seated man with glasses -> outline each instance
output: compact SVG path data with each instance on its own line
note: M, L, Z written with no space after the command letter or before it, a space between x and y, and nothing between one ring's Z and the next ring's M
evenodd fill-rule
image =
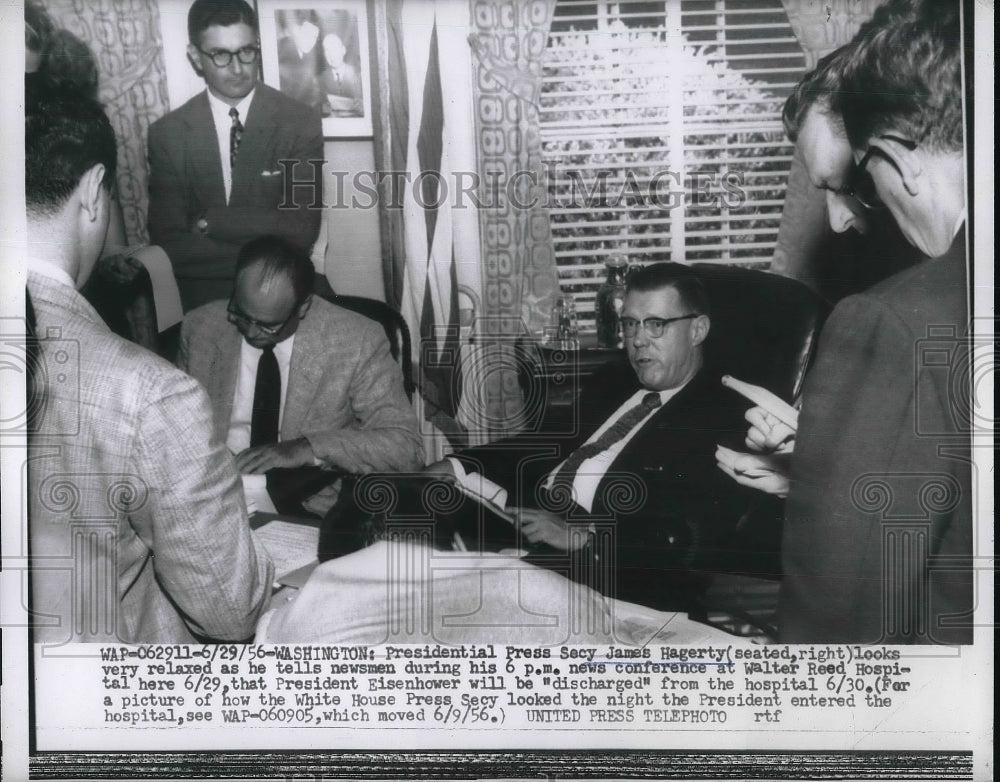
M714 465L717 445L742 443L745 430L744 413L750 403L721 384L721 374L706 366L702 350L710 329L710 310L703 284L686 265L659 262L630 275L621 317L628 365L616 362L593 376L582 390L578 406L576 434L562 438L518 437L463 452L426 468L431 472L463 479L475 472L506 489L505 506L519 528L511 531L511 544L535 548L533 560L543 563L546 546L585 564L578 575L589 580L589 586L614 597L664 610L697 611L713 570L726 570L727 545L751 491L732 482Z
M185 311L230 294L237 252L244 243L262 234L280 235L307 253L318 236L322 204L322 171L319 162L323 157L322 121L316 111L259 82L260 51L255 13L244 0L196 0L188 13L188 59L205 81L207 89L151 125L148 140L150 168L149 230L151 241L163 247L172 263Z
M184 317L178 365L203 384L211 400L217 437L226 442L242 475L259 475L277 512L324 514L336 502L339 475L416 469L423 464L423 449L414 414L405 393L400 366L393 360L385 333L378 323L312 295L315 271L307 255L283 238L266 236L249 242L239 252L231 298L206 304Z

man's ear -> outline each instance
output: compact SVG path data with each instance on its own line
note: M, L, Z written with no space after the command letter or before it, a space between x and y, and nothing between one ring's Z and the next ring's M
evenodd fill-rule
M310 307L313 299L313 294L309 294L303 302L299 306L296 313L298 318L300 319L304 318Z
M190 42L187 47L187 54L189 61L196 72L199 76L203 76L203 70L200 59L200 53L197 47Z
M692 344L696 346L702 344L707 337L711 327L710 318L706 315L701 314L692 320L691 325Z
M102 218L105 211L108 207L108 200L104 197L107 192L104 183L107 172L103 164L98 163L85 172L78 187L81 211L89 222L93 222Z
M907 193L912 197L919 193L923 171L922 159L919 154L889 137L877 139L876 145L883 149L895 164Z

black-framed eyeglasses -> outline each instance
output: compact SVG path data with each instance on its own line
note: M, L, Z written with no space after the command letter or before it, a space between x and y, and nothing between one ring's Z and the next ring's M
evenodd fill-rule
M252 328L270 337L275 337L282 331L296 313L294 311L283 322L276 324L266 324L251 318L241 311L236 304L234 299L231 298L227 306L227 312L230 322L248 329Z
M872 178L866 167L874 153L882 154L896 167L896 162L883 150L877 146L869 146L863 157L854 167L848 187L841 194L852 196L864 206L870 209L883 209L885 206L878 195ZM884 134L877 137L882 140L893 141L910 151L914 150L919 146L918 142L890 134Z
M645 334L654 339L662 336L666 327L672 323L700 317L696 312L682 316L671 318L650 317L640 320L629 317L622 317L620 321L624 336L630 338L635 336L641 323Z
M206 51L197 46L198 51L211 59L214 65L218 68L226 68L231 64L233 57L237 58L241 64L246 65L254 64L258 59L260 52L259 46L254 45L250 45L241 48L235 51L220 49L214 49L211 51Z

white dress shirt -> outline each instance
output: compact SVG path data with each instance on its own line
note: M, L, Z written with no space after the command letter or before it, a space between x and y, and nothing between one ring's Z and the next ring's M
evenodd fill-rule
M227 204L230 199L232 184L232 172L230 158L230 136L232 125L232 118L229 113L232 107L214 96L211 91L207 91L208 98L216 130L219 148L224 186ZM248 113L255 93L255 88L235 106L239 113L239 120L245 128Z
M582 462L576 473L573 485L573 500L588 512L592 511L593 502L598 486L613 462L628 443L654 414L660 411L666 403L684 387L680 387L659 391L661 406L653 409L644 417L621 439L605 450ZM605 422L583 445L594 442L630 409L641 403L643 397L650 393L649 389L640 389L620 406ZM551 488L555 476L565 462L561 462L548 476L545 483L546 489Z
M244 338L241 342L241 349L237 380L234 396L231 420L226 444L235 456L250 446L251 424L258 363L263 351L248 344ZM275 345L274 352L281 375L281 385L279 419L279 432L283 417L283 410L286 399L291 357L293 350L295 334Z

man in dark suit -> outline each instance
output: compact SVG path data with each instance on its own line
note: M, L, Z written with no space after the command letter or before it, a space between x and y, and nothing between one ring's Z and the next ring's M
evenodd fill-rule
M922 18L874 29L858 39L832 106L843 117L858 169L871 175L875 195L893 215L905 237L929 259L838 305L824 328L816 363L805 383L785 520L779 626L782 641L793 642L971 643L972 639L972 483L969 450L968 329L961 62L960 36L954 11L934 9Z
M312 295L315 271L307 256L282 238L264 236L250 242L241 249L231 298L206 304L186 316L182 326L178 365L204 385L211 401L217 435L236 456L236 465L242 474L269 475L268 492L279 512L296 512L303 502L307 511L323 514L331 507L338 495L333 481L343 473L416 470L423 464L423 449L414 414L404 390L401 369L391 356L385 333L378 323ZM275 386L270 430L258 420L265 362L271 362Z
M207 89L153 124L149 132L150 188L149 227L151 240L165 249L174 267L185 311L230 293L238 248L249 240L268 233L283 236L307 253L318 235L322 205L322 174L320 162L324 156L321 120L317 112L258 81L259 45L254 12L243 0L196 0L188 13L189 60L206 81Z
M701 282L685 265L660 263L642 269L631 277L621 316L630 368L617 363L593 378L580 397L577 436L544 444L523 437L466 451L427 468L448 475L476 471L508 490L521 535L531 544L564 552L584 563L583 574L595 588L614 597L666 610L697 610L711 570L724 569L729 558L727 543L747 502L748 490L733 483L714 465L717 444L742 441L746 401L722 385L720 376L704 365L703 344L710 330L709 304Z

